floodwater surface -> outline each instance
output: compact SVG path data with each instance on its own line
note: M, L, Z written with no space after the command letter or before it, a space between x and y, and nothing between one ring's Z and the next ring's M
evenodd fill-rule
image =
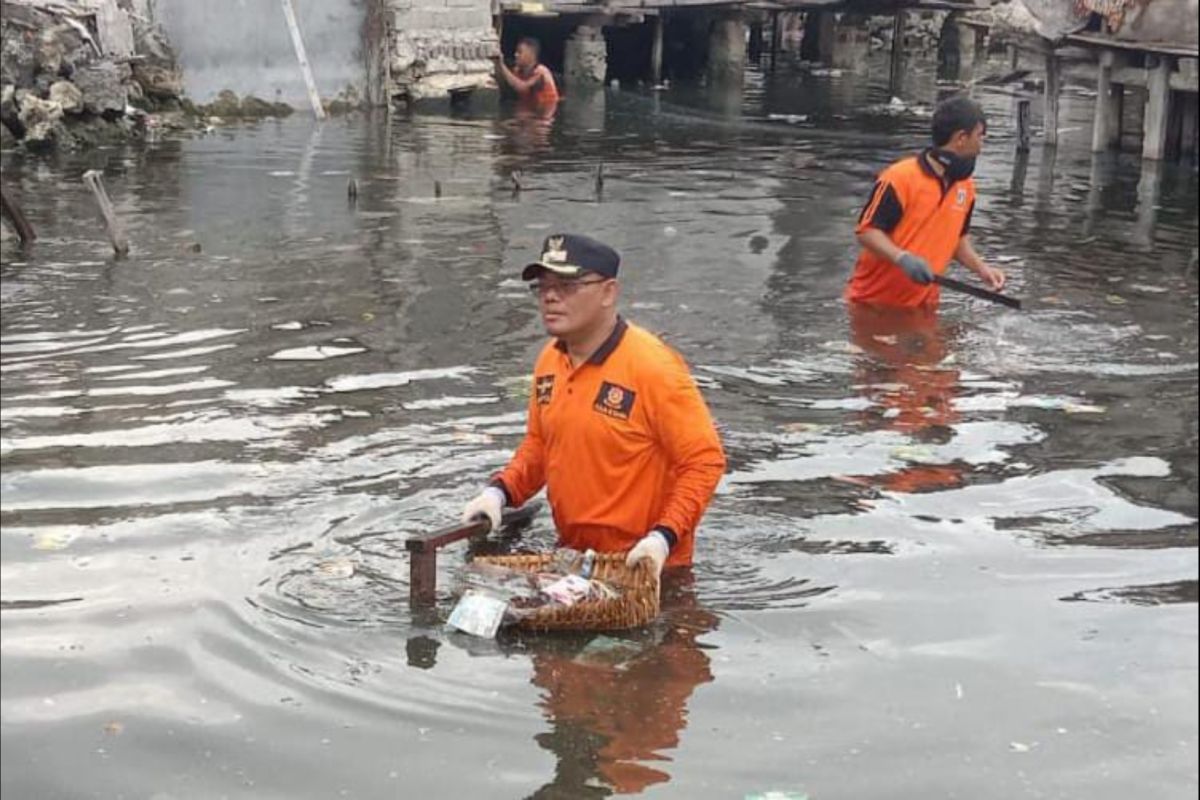
M1023 313L948 294L936 319L851 315L840 296L855 253L852 228L878 168L925 143L927 109L896 106L872 79L827 72L750 75L740 94L611 92L567 97L552 124L482 109L455 115L267 122L48 161L4 153L4 175L42 237L27 254L6 240L2 268L2 749L5 798L600 797L623 793L701 800L776 791L812 798L1192 798L1197 790L1197 312L1197 170L1087 152L1088 97L1069 89L1061 148L1015 158L1012 92L981 91L994 120L980 170L974 235L1026 303ZM445 629L454 566L468 554L464 543L443 553L436 613L410 611L405 536L448 523L520 441L532 360L543 340L535 306L517 276L549 232L588 232L622 251L625 316L661 334L689 359L721 429L730 467L699 532L695 570L669 580L659 623L626 636L468 638ZM134 247L128 260L113 261L80 175L99 167ZM528 531L474 549L548 548L554 536L545 513ZM928 106L936 94L928 78L910 88Z

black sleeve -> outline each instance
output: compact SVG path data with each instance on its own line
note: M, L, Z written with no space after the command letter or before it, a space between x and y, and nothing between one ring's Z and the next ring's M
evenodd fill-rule
M673 550L677 543L678 537L674 530L664 525L659 525L654 528L654 530L659 532L663 535L667 542L669 550Z
M969 234L975 203L973 201L966 214L962 229L960 233L960 238Z
M903 208L893 186L881 182L877 182L867 203L864 207L859 219L860 224L865 224L889 234L899 223L903 214ZM868 216L874 206L874 211Z

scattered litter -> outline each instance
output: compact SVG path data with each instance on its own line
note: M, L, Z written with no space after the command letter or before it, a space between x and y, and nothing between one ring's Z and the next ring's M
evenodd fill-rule
M1114 294L1108 294L1105 301L1112 305L1125 305L1128 301L1122 297L1118 295Z
M58 551L66 548L75 536L63 531L48 531L40 534L36 537L32 545L34 549L44 551Z
M939 459L933 449L925 446L901 446L893 449L890 453L891 457L903 461L914 463L939 463Z
M821 344L821 348L829 351L850 354L861 354L865 352L863 348L850 342L842 341L828 341Z
M614 638L604 635L599 635L590 641L578 654L573 660L577 663L584 664L617 666L630 660L641 652L641 648L637 643L627 640Z
M471 589L465 591L453 610L448 621L449 625L465 633L484 638L493 638L498 631L507 607L506 601Z
M1133 290L1145 293L1158 294L1165 293L1169 291L1167 287L1145 284L1133 284L1128 287Z
M790 124L796 124L805 122L809 119L808 115L770 113L767 119L774 121L781 121Z
M780 429L789 433L807 433L820 432L826 430L829 426L814 423L798 422L786 423L780 426Z
M279 323L271 325L271 329L278 330L290 331L293 330L301 330L304 326L302 322L298 321L289 321L287 322Z
M352 577L355 571L355 567L352 561L344 559L333 559L319 563L316 568L318 572L327 577L339 579L344 579Z

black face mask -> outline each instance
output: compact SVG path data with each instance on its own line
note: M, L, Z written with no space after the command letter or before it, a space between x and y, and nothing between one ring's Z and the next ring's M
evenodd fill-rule
M964 157L943 149L931 149L930 156L943 167L947 180L952 183L970 178L975 169L976 157Z

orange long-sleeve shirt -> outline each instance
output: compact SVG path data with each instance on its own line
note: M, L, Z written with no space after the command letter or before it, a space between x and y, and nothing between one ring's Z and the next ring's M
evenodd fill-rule
M655 527L667 528L676 538L666 565L684 565L692 563L695 529L723 473L726 462L714 423L683 358L647 331L620 320L609 339L585 362L574 368L561 342L549 342L537 359L529 405L526 435L508 466L493 479L505 492L511 505L521 505L545 485L562 545L608 552L628 549Z

